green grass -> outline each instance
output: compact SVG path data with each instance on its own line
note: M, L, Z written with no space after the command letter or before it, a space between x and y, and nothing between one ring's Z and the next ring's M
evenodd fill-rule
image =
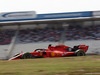
M0 75L89 75L86 73L100 73L100 56L86 56L82 57L69 57L53 58L47 58L33 59L17 60L8 61L6 60L0 60Z

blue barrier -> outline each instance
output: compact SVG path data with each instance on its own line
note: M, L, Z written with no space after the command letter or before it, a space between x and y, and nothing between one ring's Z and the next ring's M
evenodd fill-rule
M44 14L37 14L36 18L32 18L31 16L31 18L17 19L0 19L0 22L4 22L15 21L26 21L29 20L27 21L34 20L32 21L37 20L42 20L55 19L63 19L68 18L66 19L74 18L87 17L92 17L92 12L90 11L86 11L88 12L77 12L63 13L58 13ZM4 15L3 14L3 16L4 16Z

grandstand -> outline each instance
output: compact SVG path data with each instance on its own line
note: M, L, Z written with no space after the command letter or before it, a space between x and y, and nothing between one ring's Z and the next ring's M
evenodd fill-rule
M95 53L99 54L100 50L99 43L100 45L100 18L99 11L94 11L80 12L62 13L41 14L36 14L35 12L31 11L27 12L15 12L0 14L3 17L0 17L0 59L8 59L13 56L13 55L22 51L25 52L29 52L34 50L37 48L47 48L49 44L57 45L58 44L64 44L72 47L72 46L76 45L83 44L89 45L89 51L86 53Z

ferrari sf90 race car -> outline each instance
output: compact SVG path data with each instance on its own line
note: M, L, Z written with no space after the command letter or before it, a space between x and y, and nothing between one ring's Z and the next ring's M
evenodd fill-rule
M21 59L26 59L39 58L43 58L52 57L50 58L55 57L60 57L73 56L85 56L86 54L87 49L88 51L88 46L84 45L73 46L75 47L72 48L64 45L60 45L52 46L51 43L48 47L48 49L37 49L32 52L28 52L24 53L22 52L19 54L17 54L13 57L8 60L12 60Z

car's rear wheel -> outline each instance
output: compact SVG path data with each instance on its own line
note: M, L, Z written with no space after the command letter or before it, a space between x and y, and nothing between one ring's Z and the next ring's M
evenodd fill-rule
M86 55L84 51L83 50L79 50L74 54L77 56L85 56Z
M33 58L33 55L29 53L26 53L22 55L22 59L29 59Z

